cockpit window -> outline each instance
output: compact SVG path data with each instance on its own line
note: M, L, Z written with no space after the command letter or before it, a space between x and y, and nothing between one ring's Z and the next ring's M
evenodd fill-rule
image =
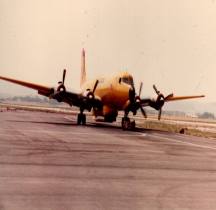
M133 85L133 78L123 77L122 80L124 83L131 85Z

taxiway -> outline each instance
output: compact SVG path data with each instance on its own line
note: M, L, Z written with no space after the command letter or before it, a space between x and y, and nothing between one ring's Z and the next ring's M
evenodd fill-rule
M216 209L216 144L214 140L151 130L136 129L136 131L123 131L118 123L113 124L94 122L87 116L87 126L76 125L76 115L70 115L38 112L22 111L11 112L5 111L0 113L0 209L32 209L50 209L54 210L65 209L136 209Z

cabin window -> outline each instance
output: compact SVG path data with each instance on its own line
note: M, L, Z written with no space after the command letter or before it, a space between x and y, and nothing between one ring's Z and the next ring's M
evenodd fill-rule
M119 83L121 83L121 77L119 80Z

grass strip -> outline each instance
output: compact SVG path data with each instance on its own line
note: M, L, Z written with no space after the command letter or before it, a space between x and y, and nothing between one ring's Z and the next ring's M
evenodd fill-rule
M184 134L186 134L194 136L202 137L207 138L211 138L216 139L216 133L213 132L203 131L197 129L193 129L187 128L187 126L186 125L178 124L172 124L161 122L150 121L146 121L141 123L136 123L136 125L142 128L146 129L150 129L164 131L176 133L180 133L180 129L181 131L184 127Z

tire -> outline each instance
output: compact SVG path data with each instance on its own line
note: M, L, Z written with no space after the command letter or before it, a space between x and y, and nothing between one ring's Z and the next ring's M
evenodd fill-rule
M125 119L123 117L122 120L122 124L121 122L122 126L122 127L124 131L124 123Z
M78 114L77 119L77 125L80 125L81 123L81 114Z
M135 121L133 121L132 124L132 130L135 131Z
M82 116L82 125L85 125L86 123L86 115L84 113Z

